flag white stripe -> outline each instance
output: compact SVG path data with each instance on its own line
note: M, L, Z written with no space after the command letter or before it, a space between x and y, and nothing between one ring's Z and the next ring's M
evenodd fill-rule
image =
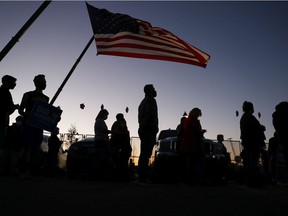
M178 53L180 55L185 55L194 57L195 55L187 50L177 49L160 45L151 46L151 43L141 42L143 41L138 41L127 39L123 39L119 40L111 42L100 41L96 41L98 47L102 49L107 48L114 46L123 46L122 44L130 44L130 46L135 46L135 50L136 49L140 46L138 45L145 46L143 49L151 50L155 51L155 49L160 49L164 51L162 52L169 51L174 53ZM126 47L122 47L124 48Z
M136 39L124 38L120 38L120 36L112 37L112 39L110 35L102 34L101 35L97 34L98 35L95 35L98 40L96 40L97 46L108 46L106 47L98 47L98 49L103 49L108 48L111 46L116 46L116 45L120 46L122 42L122 44L130 44L130 46L134 46L135 44L135 49L136 49L140 48L137 46L141 45L142 46L146 46L145 48L143 47L140 50L149 49L152 51L150 52L156 52L155 49L162 49L164 53L166 51L164 50L173 52L175 54L178 53L179 55L187 55L187 57L191 56L189 57L195 58L195 54L191 52L192 51L183 46L181 46L177 48L169 46L161 45L158 45L158 43L152 45L151 41L147 42L140 40ZM152 40L157 42L160 41L162 45L164 43L165 45L166 43L169 45L172 43L168 43L164 41L156 39L153 38ZM104 39L109 39L109 42L100 40L99 36ZM199 55L203 55L202 51L195 50L195 52L199 51ZM130 34L131 35L135 36L136 35ZM169 55L173 55L174 54L169 54ZM157 51L158 53L161 51ZM138 34L137 37L135 38L138 38ZM123 36L123 34L120 35ZM145 36L144 39L146 39ZM185 49L185 50L182 49L186 48Z
M98 52L102 54L105 54L105 52L109 52L128 53L143 54L150 55L167 57L171 57L175 58L189 60L190 62L193 58L193 61L200 62L196 57L191 55L190 57L181 56L176 54L171 54L164 51L159 51L143 49L139 49L123 47L113 47L109 48L97 48Z
M148 36L130 33L131 32L121 32L117 34L95 34L95 36L97 39L101 39L101 38L105 39L106 38L111 40L111 44L113 39L114 40L123 37L131 36L135 38L134 40L137 42L143 42L148 40L147 44L149 44L150 42L150 47L153 40L153 44L160 44L158 43L164 44L171 47L172 44L180 49L188 49L184 45L177 40L176 42L174 39L173 37L173 39L160 37L160 38L153 36ZM190 48L192 48L191 45ZM129 37L128 39L130 39Z

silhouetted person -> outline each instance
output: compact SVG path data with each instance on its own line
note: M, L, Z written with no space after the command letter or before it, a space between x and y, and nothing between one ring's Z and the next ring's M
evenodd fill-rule
M96 153L94 160L94 168L93 166L95 180L107 180L108 176L110 158L109 151L109 135L111 132L108 128L106 124L105 120L107 120L109 113L106 109L101 109L98 114L95 120L94 128L94 132L95 136L94 137L95 141Z
M275 111L272 115L272 119L273 125L278 135L279 139L279 144L278 148L281 148L281 150L283 153L286 164L286 168L288 173L288 135L287 137L288 131L288 103L287 101L283 101L276 105L275 110Z
M10 90L12 90L15 88L17 79L9 75L4 75L2 78L2 84L0 88L0 98L1 102L0 107L0 171L5 170L5 164L6 158L5 160L6 155L6 151L4 147L7 134L7 129L9 125L9 122L10 116L19 106L18 104L14 104Z
M227 183L227 175L229 163L231 162L229 152L228 154L227 149L223 142L224 140L224 135L222 134L218 134L217 137L217 142L214 143L213 150L214 153L219 156L218 160L215 161L219 164L217 164L216 176L216 184L218 183L223 184Z
M201 109L197 108L193 108L189 113L187 120L185 121L184 130L183 140L180 144L179 148L181 156L186 158L186 163L185 176L184 183L193 184L206 184L205 170L204 161L204 155L205 153L202 146L203 140L203 135L207 130L203 130L199 119L202 115Z
M214 145L215 149L215 152L221 154L226 154L227 152L226 146L223 144L224 139L224 135L222 134L218 134L217 137L217 142L215 146Z
M127 127L126 121L123 114L119 112L116 116L116 120L113 124L111 128L111 136L110 140L111 156L112 160L116 167L116 180L124 181L128 181L129 179L129 167L128 169L129 160L132 150L130 143L130 135L129 131Z
M43 129L38 128L28 125L27 121L31 114L34 104L39 100L48 103L50 98L43 93L46 88L46 82L45 75L40 74L35 76L33 80L35 86L35 90L24 93L21 102L19 109L19 114L23 116L23 139L24 145L23 162L21 171L20 176L21 179L27 179L31 178L30 174L32 163L32 154L36 154L39 152L41 144L43 140Z
M53 131L48 139L48 152L47 156L48 170L48 174L53 176L54 175L58 175L60 170L59 167L59 151L61 147L62 143L62 142L58 137L59 132L59 128L57 126L54 131Z
M269 183L270 179L269 162L269 157L268 150L266 144L267 143L265 143L260 150L260 154L261 166L262 170L261 171L261 175L263 179L262 179L265 184Z
M265 137L264 130L265 132L265 127L261 125L254 115L253 116L254 111L254 107L252 103L245 101L242 106L243 114L240 120L240 129L241 133L240 137L242 141L241 143L243 147L243 163L246 175L246 183L248 187L257 187L262 186L262 182L260 176L258 164L259 162L261 149L265 143Z
M5 144L5 148L7 151L7 162L6 160L7 168L7 173L13 175L17 173L18 171L20 160L23 153L23 148L22 135L23 137L22 128L22 123L23 117L21 116L17 116L14 123L8 127L7 134L7 138Z
M275 133L274 131L274 136L269 139L268 145L268 149L269 165L269 171L271 178L271 183L272 185L276 185L277 181L277 154L279 143L279 138L276 131Z
M182 116L180 120L180 123L176 128L177 135L178 141L179 144L183 138L184 130L185 120L186 122L187 118L186 116ZM177 147L179 146L178 144Z
M138 131L139 137L141 141L139 162L138 163L138 168L139 182L144 183L149 183L149 177L148 173L149 167L149 160L152 154L153 148L156 142L156 136L159 130L158 125L158 110L157 103L155 99L157 92L152 84L147 84L144 88L145 97L141 102L138 108L138 120L139 126Z
M286 167L286 163L287 163L284 157L283 151L279 136L276 130L273 137L269 139L268 151L269 163L269 167L270 181L272 185L278 185L283 186L281 185L287 186L288 184L288 173Z
M186 156L182 155L184 154L179 153L180 147L179 147L183 141L184 130L184 126L187 119L187 117L186 116L182 116L180 120L180 124L176 127L177 137L177 148L176 148L179 154L179 159L178 164L180 176L179 177L181 182L184 182L186 177L186 162Z

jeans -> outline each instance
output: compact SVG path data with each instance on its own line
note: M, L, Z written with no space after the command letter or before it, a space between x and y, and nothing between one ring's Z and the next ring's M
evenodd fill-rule
M148 178L149 160L152 154L153 148L156 143L156 132L144 131L140 129L139 128L138 132L141 142L140 151L140 155L138 163L138 172L140 180L144 180L144 179Z

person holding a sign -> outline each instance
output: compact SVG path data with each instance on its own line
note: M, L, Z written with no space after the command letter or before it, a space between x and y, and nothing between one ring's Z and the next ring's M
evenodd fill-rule
M45 75L40 74L36 76L35 75L34 80L35 90L24 93L21 102L19 109L19 114L23 116L23 145L24 143L23 162L20 172L20 179L27 179L31 178L30 174L32 153L36 153L40 148L43 138L43 129L29 125L27 122L31 116L34 104L39 100L48 103L50 98L43 93L46 88L46 82Z

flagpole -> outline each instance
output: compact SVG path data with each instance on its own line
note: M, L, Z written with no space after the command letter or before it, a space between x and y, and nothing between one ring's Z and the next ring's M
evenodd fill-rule
M79 63L89 47L93 41L94 39L94 35L93 35L82 52L70 70L66 77L57 91L51 101L50 104L53 105L53 104L59 95L62 90L64 86L67 82L70 77Z
M20 38L28 29L38 17L46 8L51 2L53 0L45 0L41 5L23 26L17 33L7 44L3 49L0 54L0 63L2 60L6 55L13 47L19 40Z

